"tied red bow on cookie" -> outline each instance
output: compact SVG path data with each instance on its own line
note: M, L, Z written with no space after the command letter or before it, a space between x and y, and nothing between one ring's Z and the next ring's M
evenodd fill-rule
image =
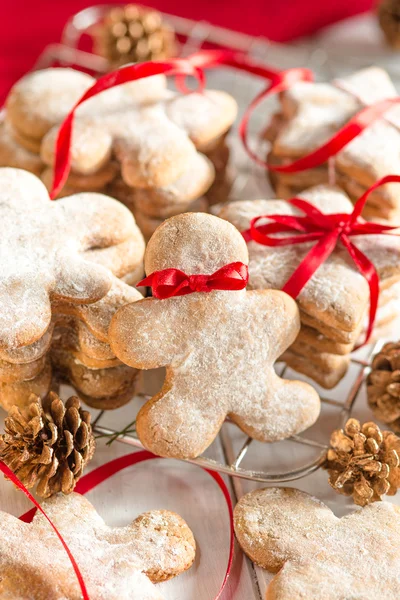
M235 262L224 266L214 273L209 275L203 274L189 275L178 269L171 268L155 272L138 283L137 286L147 286L152 288L153 295L159 299L164 299L176 296L181 296L197 292L203 292L207 293L216 290L226 290L237 291L246 288L248 281L248 267L244 264L240 262Z
M316 207L303 199L297 198L286 201L302 211L305 216L272 215L261 215L252 219L249 229L242 233L246 242L253 241L266 246L284 246L300 244L313 241L317 242L306 255L300 264L285 284L281 289L295 299L317 270L333 252L339 243L346 249L360 273L364 276L368 283L370 292L370 302L369 321L365 343L369 340L374 326L379 296L379 278L374 265L371 261L350 239L355 236L376 235L399 235L398 226L363 221L360 215L369 196L375 189L382 185L395 182L400 183L400 176L390 175L378 181L361 196L356 203L352 213L325 214ZM285 235L285 237L275 237L275 234L289 234L294 231L300 232L295 235ZM269 223L259 225L260 221L267 218Z

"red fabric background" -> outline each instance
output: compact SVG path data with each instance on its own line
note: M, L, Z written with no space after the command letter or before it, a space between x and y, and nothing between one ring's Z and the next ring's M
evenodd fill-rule
M275 41L285 41L313 33L318 28L351 15L369 10L373 4L373 0L332 0L325 2L312 0L210 0L143 0L141 4L149 4L166 12L199 20L203 19L222 26L255 35L263 35ZM59 41L63 27L68 18L76 12L94 3L89 0L0 0L2 15L0 22L0 98L3 98L13 82L31 67L46 44Z

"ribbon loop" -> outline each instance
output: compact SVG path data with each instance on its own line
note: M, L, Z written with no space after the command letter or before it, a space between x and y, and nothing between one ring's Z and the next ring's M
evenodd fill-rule
M66 117L60 128L56 143L56 151L54 177L50 196L53 200L66 182L71 166L71 146L73 122L76 110L85 101L108 89L133 81L159 74L167 76L175 76L178 89L185 93L191 92L185 84L185 78L192 75L198 82L198 92L203 92L205 85L204 69L223 66L232 68L255 75L269 82L268 86L252 104L245 115L239 129L249 153L251 152L247 144L247 127L251 112L266 96L282 91L297 81L311 81L313 77L312 72L307 69L296 68L281 72L254 60L245 54L229 50L200 50L185 58L178 58L160 62L147 62L128 65L101 77L85 92Z
M358 199L351 213L340 213L326 214L304 199L296 198L286 201L302 211L305 216L280 215L264 215L256 217L251 220L249 229L241 233L246 242L254 241L265 246L276 247L301 244L313 241L317 242L306 254L282 289L292 297L297 298L300 293L319 267L327 260L340 242L347 251L359 272L364 276L368 283L370 294L370 302L369 319L365 344L370 339L375 321L379 297L379 278L374 265L371 260L358 249L350 240L351 236L368 235L391 235L400 236L399 226L368 222L360 217L361 213L370 194L377 188L388 183L400 183L400 175L389 175L379 180ZM262 219L267 219L269 223L258 225ZM294 231L298 231L298 235L288 235ZM270 234L283 234L280 238Z

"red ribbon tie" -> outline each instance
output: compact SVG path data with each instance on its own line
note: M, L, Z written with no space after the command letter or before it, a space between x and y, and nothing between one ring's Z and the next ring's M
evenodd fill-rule
M369 285L370 299L369 320L365 343L367 343L372 334L378 306L379 294L379 278L373 262L351 241L352 237L363 235L400 235L396 230L398 226L364 221L360 216L370 194L377 188L382 185L395 182L400 183L400 176L394 175L389 175L379 180L360 197L355 205L352 213L324 214L316 207L305 200L297 198L286 201L291 205L302 211L305 216L278 215L264 215L253 218L250 224L250 228L242 233L246 242L253 241L265 246L274 247L294 245L310 242L317 242L306 255L285 284L281 290L296 298L317 270L328 258L332 254L339 242L347 251L359 272L364 276ZM258 224L263 219L270 221L265 224ZM283 237L274 237L279 234L290 234ZM294 231L299 233L293 235Z
M199 292L209 293L214 290L221 290L238 291L243 289L247 286L248 280L248 266L240 262L235 262L224 266L214 273L209 275L203 274L189 275L178 269L172 268L154 272L150 275L138 283L136 287L143 286L152 287L153 296L159 299L166 299L172 297L187 295L192 293Z
M145 450L124 455L98 467L82 477L78 482L75 491L84 495L117 473L126 468L149 460L161 458ZM0 471L16 486L25 494L35 507L27 512L20 516L20 520L26 523L30 523L38 510L42 513L58 537L71 563L79 584L83 600L90 600L84 579L76 561L63 537L44 510L19 479L4 462L0 460ZM232 567L234 552L234 540L233 507L228 487L219 473L201 467L215 481L222 493L228 510L230 537L228 561L224 577L219 590L214 600L219 600L226 586Z

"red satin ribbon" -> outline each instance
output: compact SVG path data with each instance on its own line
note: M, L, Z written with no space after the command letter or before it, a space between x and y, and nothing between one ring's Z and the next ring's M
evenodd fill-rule
M65 183L71 167L71 143L73 122L76 110L80 104L103 91L128 82L159 74L176 77L177 86L184 93L189 92L183 80L189 75L195 77L199 84L199 91L203 91L205 84L204 69L222 66L230 67L259 77L268 81L268 85L249 105L239 125L239 135L248 154L256 163L267 169L278 172L291 173L302 171L319 166L335 155L363 131L386 113L391 108L400 102L400 97L384 100L363 109L352 118L322 146L297 160L285 165L273 165L258 156L250 147L248 139L248 129L251 116L256 107L268 97L283 91L300 81L311 82L315 79L310 69L295 68L279 71L256 61L243 54L227 50L201 50L185 58L180 58L162 62L151 62L129 65L100 77L75 105L62 124L56 141L56 155L53 184L50 196L53 200Z
M377 188L382 185L395 182L400 183L400 176L388 175L378 181L361 196L356 203L353 212L349 214L345 213L327 214L323 213L316 207L303 199L297 198L286 201L301 210L306 216L272 215L266 215L255 217L250 224L250 228L242 233L244 239L248 242L252 240L263 245L273 247L293 245L317 241L285 284L281 289L295 299L316 271L327 259L335 249L339 242L345 247L360 273L364 276L368 283L370 292L370 301L369 320L366 338L364 344L368 342L374 326L379 296L379 278L372 261L353 244L350 238L354 236L383 234L400 236L399 232L393 233L399 226L383 225L379 223L367 222L360 218L361 213L370 194ZM285 233L290 233L297 230L299 235L291 235L284 237L274 237L270 234ZM273 222L262 225L257 225L262 218Z
M128 454L115 459L95 469L84 476L80 479L75 489L76 492L84 495L120 471L128 467L144 461L161 458L147 451L140 451ZM62 536L56 527L39 504L28 490L4 462L0 461L0 471L17 487L21 490L36 507L21 515L20 520L27 523L31 522L37 510L41 512L54 530L65 550L72 565L80 586L83 600L90 600L84 580L77 563ZM234 541L233 508L229 491L222 477L216 472L202 468L215 480L223 495L229 512L230 528L230 537L229 554L227 566L224 578L218 593L214 600L218 600L226 586L231 571L234 552Z
M240 262L235 262L224 266L212 274L208 275L202 274L192 275L188 275L179 269L171 268L155 272L138 283L137 287L144 286L152 288L153 296L159 299L166 299L172 297L185 295L197 292L202 292L206 293L216 290L225 290L236 291L244 289L247 285L248 281L248 266Z
M332 157L336 155L348 144L376 121L384 116L387 111L400 102L400 97L386 99L364 108L355 115L325 143L313 151L298 159L284 165L273 165L258 156L250 147L248 137L248 125L253 112L258 105L269 96L285 90L298 81L314 81L311 73L304 69L294 69L287 71L283 71L277 74L276 82L260 93L247 108L239 125L239 135L248 154L257 164L269 170L284 173L295 173L317 167L326 162Z
M306 69L291 69L280 72L255 61L242 54L227 50L201 50L186 58L173 59L169 61L159 62L151 62L129 65L101 77L85 93L75 105L67 116L62 124L57 137L54 176L50 197L54 199L65 183L71 168L71 144L73 123L76 110L83 102L110 88L132 81L159 74L176 77L178 87L184 92L188 91L183 80L189 75L195 77L199 83L199 91L204 90L205 82L204 69L222 66L231 67L258 76L271 82L267 93L274 93L285 89L296 81L303 80L312 81L312 73ZM245 133L247 129L247 122L241 125L241 131ZM264 95L252 103L253 108L259 103Z

